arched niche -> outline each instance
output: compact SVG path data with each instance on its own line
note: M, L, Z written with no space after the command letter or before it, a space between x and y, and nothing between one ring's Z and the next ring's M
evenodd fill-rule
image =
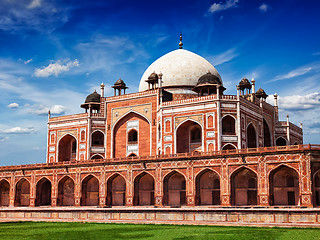
M10 195L10 185L8 181L6 180L1 180L0 183L0 206L9 206L10 200L9 193Z
M137 144L138 142L138 133L135 129L131 129L128 133L128 144Z
M276 140L276 146L286 146L287 144L287 140L286 139L282 137L278 137Z
M256 131L252 123L250 123L247 128L247 147L250 148L256 148L257 146L257 140Z
M30 184L27 180L23 178L24 179L19 180L16 185L15 198L15 206L29 206L30 204Z
M81 205L84 206L98 206L99 204L99 182L97 178L91 175L88 175L82 182L82 194Z
M104 147L104 134L100 131L94 131L92 134L92 146L99 147Z
M280 166L272 171L269 176L270 201L270 205L298 205L299 199L299 177L297 172L291 168L284 166Z
M66 134L65 136L60 139L58 146L58 160L59 162L68 161L74 161L76 160L77 152L77 143L76 138L69 134Z
M186 184L185 177L181 174L175 171L173 171L164 178L163 186L164 200L164 202L163 200L164 205L173 206L178 206L185 205L186 203Z
M256 205L257 205L257 175L251 170L247 168L243 167L235 171L231 176L231 204L235 206Z
M225 135L235 135L236 133L236 129L235 131L236 127L235 129L236 122L235 118L229 115L226 115L226 116L222 118L222 134Z
M114 206L125 206L126 188L126 182L124 178L119 174L115 174L109 178L107 182L107 205Z
M43 178L37 183L36 188L36 198L35 205L38 206L42 206L51 205L51 191L52 186L50 181L46 178Z
M222 148L222 150L233 150L237 148L232 144L225 144Z
M177 153L179 153L192 152L196 150L201 151L202 149L202 129L200 125L194 121L188 120L179 126L176 131L176 139Z
M144 172L140 174L135 178L134 183L134 205L144 206L149 205L154 205L154 181L153 177L149 174Z
M211 170L207 169L198 174L196 178L196 205L220 205L220 179L218 174Z
M67 176L66 176L60 180L58 186L58 196L57 205L60 206L73 206L75 202L74 197L74 183L73 179Z
M265 119L263 119L263 131L264 143L264 147L270 147L272 146L271 141L271 136L269 127Z

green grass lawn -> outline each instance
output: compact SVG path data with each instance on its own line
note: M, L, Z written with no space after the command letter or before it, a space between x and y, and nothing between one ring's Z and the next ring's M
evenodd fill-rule
M247 240L252 239L289 239L291 240L320 239L320 229L304 228L271 228L243 227L200 226L172 225L153 225L115 224L93 223L64 223L30 222L17 222L13 223L0 223L0 240L12 239L16 240L25 239L37 239L41 240L54 239L74 239L78 240L83 239L160 239L168 240L170 239L181 240L208 239L235 239L239 240L243 239Z

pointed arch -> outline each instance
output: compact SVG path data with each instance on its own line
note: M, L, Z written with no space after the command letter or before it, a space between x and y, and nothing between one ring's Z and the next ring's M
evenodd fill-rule
M104 147L104 140L105 136L104 132L103 132L100 130L96 130L91 133L91 145L97 147Z
M36 199L35 204L36 206L40 206L51 205L51 196L52 186L51 182L48 178L44 177L39 180L38 181L36 185Z
M152 175L146 172L143 172L134 178L134 205L138 205L142 206L149 205L154 205L154 179Z
M126 181L124 177L118 173L116 173L114 174L108 178L107 183L107 205L112 206L125 206L126 194Z
M228 144L223 145L222 150L230 150L237 149L237 148L234 144L230 143L226 143Z
M9 206L10 200L9 193L10 195L10 184L6 179L2 179L0 182L0 206Z
M257 195L257 174L253 171L250 169L246 167L241 167L233 171L233 172L230 177L231 187L231 204L235 206L253 205L257 205L258 200Z
M281 136L277 138L276 141L276 146L286 146L287 144L287 140L283 137Z
M271 141L272 143L271 138L271 132L268 124L264 118L263 119L263 133L264 143L264 147L270 147L272 146Z
M91 175L86 176L82 181L82 194L81 205L84 206L98 206L99 204L99 180L94 176L90 174Z
M218 174L214 171L210 169L205 169L196 175L196 205L220 205L220 178Z
M269 173L269 177L270 205L298 205L299 201L299 176L297 171L290 167L286 165L282 164L274 169Z
M30 184L28 180L24 178L22 178L17 182L15 192L15 200L14 205L17 206L29 206L30 204Z
M253 124L251 123L249 123L247 127L247 147L250 148L256 148L257 146L257 136L256 132L257 132Z
M174 206L178 206L185 205L186 203L186 181L184 175L174 170L166 175L164 178L163 188L164 198L164 205Z
M93 157L92 155L90 159L104 159L104 157L100 154L94 154Z
M73 206L75 202L74 197L74 181L71 177L67 176L65 176L59 181L58 186L58 194L57 205L60 206Z
M175 131L175 143L176 147L175 151L178 153L192 152L196 150L199 151L203 151L203 128L201 124L199 122L192 119L187 119L180 123L177 127Z
M221 119L222 125L222 134L225 135L236 135L236 118L233 116L229 114L226 115L222 117L224 118Z
M75 161L77 158L78 146L76 137L69 133L66 134L60 138L58 144L58 162L69 161Z

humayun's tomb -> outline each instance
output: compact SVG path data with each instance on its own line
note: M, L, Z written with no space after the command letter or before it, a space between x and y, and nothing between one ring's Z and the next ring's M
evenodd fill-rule
M320 145L303 145L302 127L294 125L288 118L284 121L279 121L277 95L274 95L275 107L266 102L267 95L263 89L256 90L256 81L243 78L235 88L236 95L226 95L222 79L215 67L202 57L183 48L180 40L179 48L159 58L146 69L140 81L139 92L126 94L126 84L121 78L114 83L114 96L104 97L105 84L101 84L101 93L94 92L87 96L83 104L84 113L65 116L52 117L49 112L47 146L47 163L0 167L0 221L17 220L83 221L120 222L190 223L297 224L320 224Z

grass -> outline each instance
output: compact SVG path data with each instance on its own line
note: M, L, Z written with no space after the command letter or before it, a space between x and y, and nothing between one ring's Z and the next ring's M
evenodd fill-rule
M235 239L239 240L260 239L288 239L293 240L320 239L320 229L312 228L280 228L236 227L214 226L197 226L175 225L168 225L116 224L92 223L63 223L41 222L15 222L11 223L0 223L0 240L12 239L17 240L23 239L42 240L61 239L65 240L72 239L79 240L83 239L87 240L94 239L110 239L114 240L121 239L160 239L168 240L172 239L177 240L219 239Z

